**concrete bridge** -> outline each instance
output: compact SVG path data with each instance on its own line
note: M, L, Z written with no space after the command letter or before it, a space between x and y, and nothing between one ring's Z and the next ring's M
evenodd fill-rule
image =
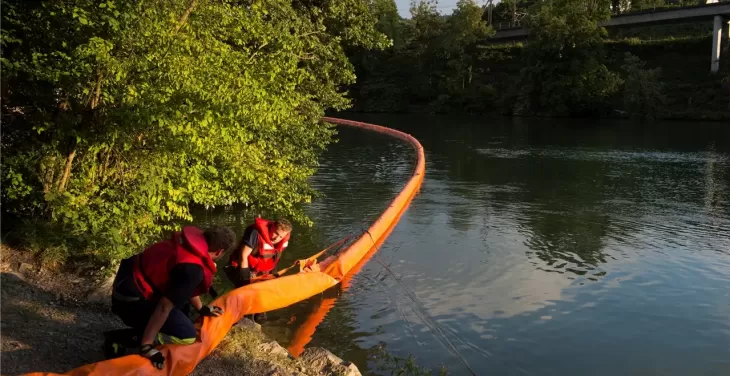
M730 1L720 2L690 7L674 8L623 14L614 16L608 21L601 25L607 28L613 28L657 24L675 23L698 20L713 20L713 40L711 54L711 72L715 73L719 71L722 40L730 41ZM505 41L525 39L529 34L529 29L521 27L498 30L494 36L488 40L493 41Z

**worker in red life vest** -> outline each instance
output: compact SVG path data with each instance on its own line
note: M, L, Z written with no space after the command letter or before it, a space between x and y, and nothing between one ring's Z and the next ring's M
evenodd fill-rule
M287 246L292 228L291 223L285 219L280 219L276 221L272 221L261 218L256 218L254 223L247 227L241 240L230 256L229 263L225 268L226 274L236 288L249 284L252 277L261 276L269 274L278 277L275 270L282 253Z
M201 316L217 317L224 312L221 308L202 305L200 295L210 293L216 268L214 261L218 259L235 244L235 233L228 227L214 227L203 231L195 227L184 227L182 231L174 233L171 238L151 245L141 253L122 260L114 281L112 295L112 311L120 317L123 322L132 328L105 332L105 351L108 359L126 354L126 348L139 347L139 354L149 359L156 368L163 369L165 358L154 346L162 344L193 344L198 334L188 314L191 305Z

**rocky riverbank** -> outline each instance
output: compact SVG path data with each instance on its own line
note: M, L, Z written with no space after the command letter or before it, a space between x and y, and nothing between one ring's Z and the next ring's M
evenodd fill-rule
M72 271L52 270L43 267L26 252L17 251L2 245L0 262L1 306L0 359L2 366L2 375L15 375L36 371L64 372L82 365L103 360L102 346L103 340L101 332L124 325L108 309L110 280L102 271L76 270ZM325 349L319 348L309 348L297 359L292 358L284 347L264 336L259 325L245 318L234 327L214 351L196 369L191 375L299 375L303 376L326 375L361 375L355 364L344 361Z
M192 374L194 376L226 375L234 374L241 375L258 375L281 376L296 375L300 376L333 375L351 376L360 375L358 368L352 363L344 361L325 349L315 347L306 349L297 360L292 358L286 349L270 339L263 334L259 325L248 319L243 319L238 325L233 328L212 354L202 361Z

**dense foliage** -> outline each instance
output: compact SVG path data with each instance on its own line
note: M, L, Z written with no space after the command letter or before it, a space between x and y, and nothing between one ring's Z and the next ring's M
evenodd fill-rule
M646 69L643 61L634 55L627 52L622 67L626 75L626 80L623 93L624 107L631 116L640 118L653 119L657 117L665 102L664 90L663 85L660 79L661 69Z
M326 109L343 109L349 105L342 88L356 79L344 47L381 48L389 44L387 37L373 29L376 21L363 0L271 0L65 1L50 0L39 2L3 1L2 110L2 194L3 214L45 236L45 254L60 259L79 254L110 262L136 251L161 231L191 219L190 205L217 206L238 203L307 220L295 205L310 200L313 193L306 180L316 169L318 155L331 140L334 130L318 121Z
M451 17L443 17L438 11L436 2L432 0L411 3L411 19L401 19L392 0L373 0L373 14L380 20L378 28L393 39L395 45L388 50L375 52L359 49L351 53L351 57L356 66L358 81L350 90L356 100L361 98L360 109L379 111L398 111L410 106L470 107L474 105L470 100L488 94L490 88L476 78L481 68L477 62L480 53L477 49L478 42L488 37L494 31L482 21L483 10L474 0L459 0Z
M384 51L347 50L359 78L350 91L357 110L378 112L495 113L514 115L602 116L628 114L639 118L652 119L663 114L685 118L730 116L728 90L719 77L709 73L707 57L711 26L701 22L613 29L610 34L601 26L612 14L673 6L696 5L697 1L537 0L501 0L490 12L472 0L460 0L450 15L441 14L436 0L421 0L411 2L410 18L400 18L393 0L372 0L372 12L378 19L378 29L392 38L394 46ZM489 41L496 28L527 27L530 31L529 39L521 42ZM634 56L624 61L627 51ZM721 69L728 70L727 58Z
M602 43L607 31L597 24L610 18L610 5L607 0L554 0L539 3L533 7L527 21L530 28L530 41L526 48L525 60L519 83L520 91L515 111L519 113L535 113L582 114L596 111L605 100L618 90L620 78L606 67Z

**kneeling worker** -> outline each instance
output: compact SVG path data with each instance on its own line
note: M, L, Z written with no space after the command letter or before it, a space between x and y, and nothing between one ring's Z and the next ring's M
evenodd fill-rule
M216 269L214 261L218 259L235 244L235 233L228 227L215 227L203 231L194 227L184 227L181 232L174 233L171 238L151 245L141 253L122 260L114 282L112 300L112 309L130 329L115 330L105 333L105 351L108 358L125 355L125 348L139 346L139 353L150 360L155 367L163 369L165 358L154 346L162 344L193 344L197 335L195 326L188 316L190 305L202 316L218 316L224 312L220 307L203 306L199 296L210 291Z
M275 277L279 277L274 271L283 251L287 247L292 227L291 223L285 219L280 219L276 221L271 221L257 217L254 223L247 227L238 246L230 255L229 264L225 268L226 275L236 288L248 285L251 281L252 276L261 276L271 274Z

